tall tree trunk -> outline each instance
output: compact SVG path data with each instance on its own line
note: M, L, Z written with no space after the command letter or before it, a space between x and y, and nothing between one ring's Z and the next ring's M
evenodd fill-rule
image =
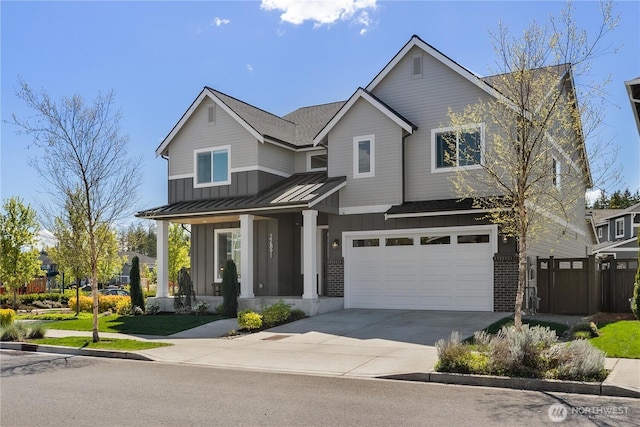
M522 225L519 232L518 245L518 281L515 305L514 320L514 324L518 332L522 327L522 312L527 271L527 253L526 249L527 245L526 241L527 237L526 231Z

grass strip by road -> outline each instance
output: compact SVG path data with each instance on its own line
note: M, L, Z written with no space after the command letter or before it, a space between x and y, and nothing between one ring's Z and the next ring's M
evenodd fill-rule
M622 320L601 325L598 325L600 336L589 340L592 345L600 349L606 353L607 357L620 358L640 359L640 320Z
M29 340L29 343L44 345L49 345L79 348L111 350L128 351L136 351L168 346L173 344L150 341L145 341L125 339L101 338L100 341L94 343L91 337L83 337L71 336L73 337L33 339Z
M200 316L167 314L128 316L123 316L115 315L101 316L98 319L98 326L99 332L110 332L127 334L167 336L176 333L218 320L224 318L219 315L204 315ZM45 328L50 329L84 331L93 331L93 322L92 315L87 313L80 313L80 315L70 320L66 320L47 322Z

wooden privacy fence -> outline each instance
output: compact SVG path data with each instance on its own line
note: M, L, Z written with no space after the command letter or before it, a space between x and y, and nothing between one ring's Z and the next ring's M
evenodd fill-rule
M548 259L537 259L537 286L539 302L539 312L544 313L567 314L591 314L602 311L607 312L631 312L629 300L632 295L634 280L638 264L637 259L600 261L592 256L585 258L556 259L552 257Z

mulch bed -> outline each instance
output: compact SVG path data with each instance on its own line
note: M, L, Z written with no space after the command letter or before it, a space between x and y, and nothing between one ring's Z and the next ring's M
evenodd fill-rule
M637 320L633 313L611 313L599 312L586 318L587 321L597 323L595 324L609 323L624 320Z

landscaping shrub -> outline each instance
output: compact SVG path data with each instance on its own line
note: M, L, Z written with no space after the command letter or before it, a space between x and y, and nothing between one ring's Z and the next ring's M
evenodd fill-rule
M487 354L474 351L469 344L461 342L458 331L453 331L449 340L439 340L435 343L439 359L435 367L436 371L468 374L472 373L481 374L489 373L488 368L488 364L489 358Z
M248 330L259 329L263 326L263 319L261 315L249 309L247 309L237 313L238 322L239 328Z
M25 335L26 330L23 324L19 323L13 323L13 324L0 328L0 341L21 341Z
M44 324L39 322L33 324L29 326L28 331L26 334L26 338L29 339L40 339L45 337L46 333L46 329Z
M279 300L278 302L270 306L263 307L262 312L262 318L263 324L265 328L269 328L281 323L285 322L289 317L291 309L289 305L285 304L283 300Z
M196 315L203 315L207 313L209 306L209 304L203 301L198 301L194 308L194 311Z
M287 320L292 321L300 320L306 318L306 314L303 310L299 309L291 309Z
M69 307L74 311L87 312L93 312L93 301L92 297L84 296L81 295L77 301L75 297L71 297L68 303ZM79 300L79 304L78 303ZM79 305L79 309L78 306Z
M127 297L123 297L116 303L115 312L119 315L129 315L133 312L132 311L131 299Z
M160 307L159 303L155 302L148 302L146 306L145 312L148 314L154 315L158 313L160 311Z
M226 262L223 273L222 284L223 306L222 315L229 317L236 317L238 309L238 283L237 268L235 262L229 258Z
M640 320L640 265L639 267L638 274L636 277L636 283L634 284L631 305L632 311L638 320Z
M548 352L548 358L552 361L553 365L549 371L548 377L564 380L591 381L601 381L606 378L607 372L604 367L605 359L605 353L594 347L586 340L578 340L563 344L559 344L552 347Z
M140 272L139 259L136 255L132 259L132 265L130 273L130 284L131 306L138 307L142 310L145 306L144 299L144 295L141 287L140 278Z
M435 370L447 372L501 375L515 377L541 378L586 381L600 381L608 375L604 367L604 353L594 347L587 340L578 340L568 344L558 343L556 333L547 327L537 326L530 327L525 324L519 332L512 326L503 327L495 336L482 331L474 333L474 344L461 342L458 333L454 332L449 340L439 340L436 344L439 359Z
M576 339L585 339L594 338L600 336L600 333L597 326L594 322L580 322L572 327L571 332L572 336Z
M1 327L5 327L10 325L13 324L16 314L14 310L12 309L0 309L0 325Z
M492 371L500 375L531 377L540 377L542 371L546 370L546 361L543 355L544 350L557 342L557 337L554 331L546 327L536 326L530 327L525 323L519 331L513 326L504 327L492 338L489 344L489 349Z

